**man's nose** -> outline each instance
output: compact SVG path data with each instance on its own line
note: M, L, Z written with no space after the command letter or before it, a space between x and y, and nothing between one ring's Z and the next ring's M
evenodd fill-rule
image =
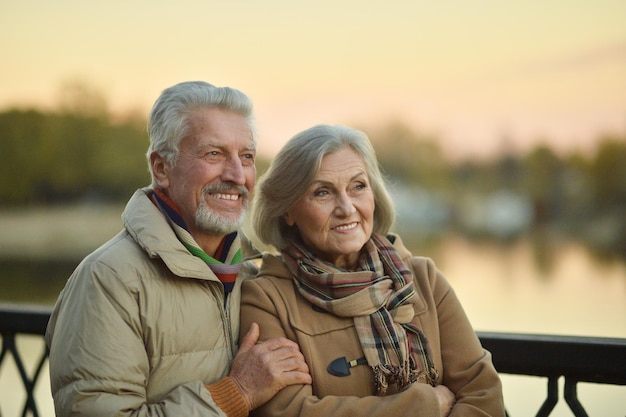
M231 182L240 185L245 185L245 175L244 168L242 162L239 158L229 158L224 165L224 169L222 173L222 180L225 182Z

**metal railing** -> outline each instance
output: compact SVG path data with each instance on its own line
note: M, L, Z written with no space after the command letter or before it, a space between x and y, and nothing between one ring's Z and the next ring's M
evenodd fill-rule
M564 399L576 417L587 417L588 415L579 400L577 393L577 383L582 382L617 385L626 385L626 338L611 338L525 334L479 332L479 336L484 347L492 353L494 364L499 373L508 374L546 377L548 382L547 397L535 416L540 417L549 416L558 401L558 380L564 376Z
M5 359L11 354L17 367L26 394L26 398L22 413L22 417L26 416L30 412L33 417L40 417L34 395L34 390L44 365L48 357L47 349L43 348L41 353L37 360L35 371L32 376L28 374L23 357L16 344L16 335L34 335L43 337L52 309L49 307L4 305L0 304L0 335L2 339L2 349L0 355L0 371L2 371ZM0 417L3 411L0 407Z
M494 363L499 372L505 374L536 376L547 378L547 396L536 415L538 417L549 416L559 399L558 380L564 376L564 399L576 417L588 416L577 396L577 383L582 382L617 385L626 385L626 339L615 338L582 337L485 332L478 333L484 347L492 353ZM37 335L43 337L52 308L46 307L6 305L0 304L0 335L2 339L2 350L0 356L0 371L9 353L13 356L21 378L26 395L22 416L30 414L34 417L38 417L39 413L33 392L48 357L45 347L37 359L34 373L29 375L24 364L24 359L18 350L15 341L16 335Z

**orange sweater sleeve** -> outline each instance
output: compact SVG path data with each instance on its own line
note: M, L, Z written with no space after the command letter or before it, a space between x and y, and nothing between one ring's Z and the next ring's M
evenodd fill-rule
M211 394L213 399L217 405L229 417L244 417L248 416L249 411L245 400L233 380L229 377L226 377L212 384L204 385Z

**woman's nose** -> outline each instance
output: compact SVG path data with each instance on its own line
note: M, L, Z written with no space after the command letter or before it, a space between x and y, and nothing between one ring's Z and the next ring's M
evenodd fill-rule
M355 208L352 200L347 194L341 194L337 196L337 201L335 211L336 215L342 217L346 217L351 215L355 210Z

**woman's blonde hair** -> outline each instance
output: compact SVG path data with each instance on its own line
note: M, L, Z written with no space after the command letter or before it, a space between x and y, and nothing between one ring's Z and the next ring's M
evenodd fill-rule
M386 189L383 177L374 150L366 134L358 130L340 125L318 125L298 133L290 139L273 160L266 173L261 177L256 186L252 212L252 225L257 236L263 243L272 245L279 250L285 249L293 228L285 223L284 215L303 195L319 171L324 156L349 147L362 157L365 163L375 203L373 232L387 234L395 219L395 211L393 203Z

